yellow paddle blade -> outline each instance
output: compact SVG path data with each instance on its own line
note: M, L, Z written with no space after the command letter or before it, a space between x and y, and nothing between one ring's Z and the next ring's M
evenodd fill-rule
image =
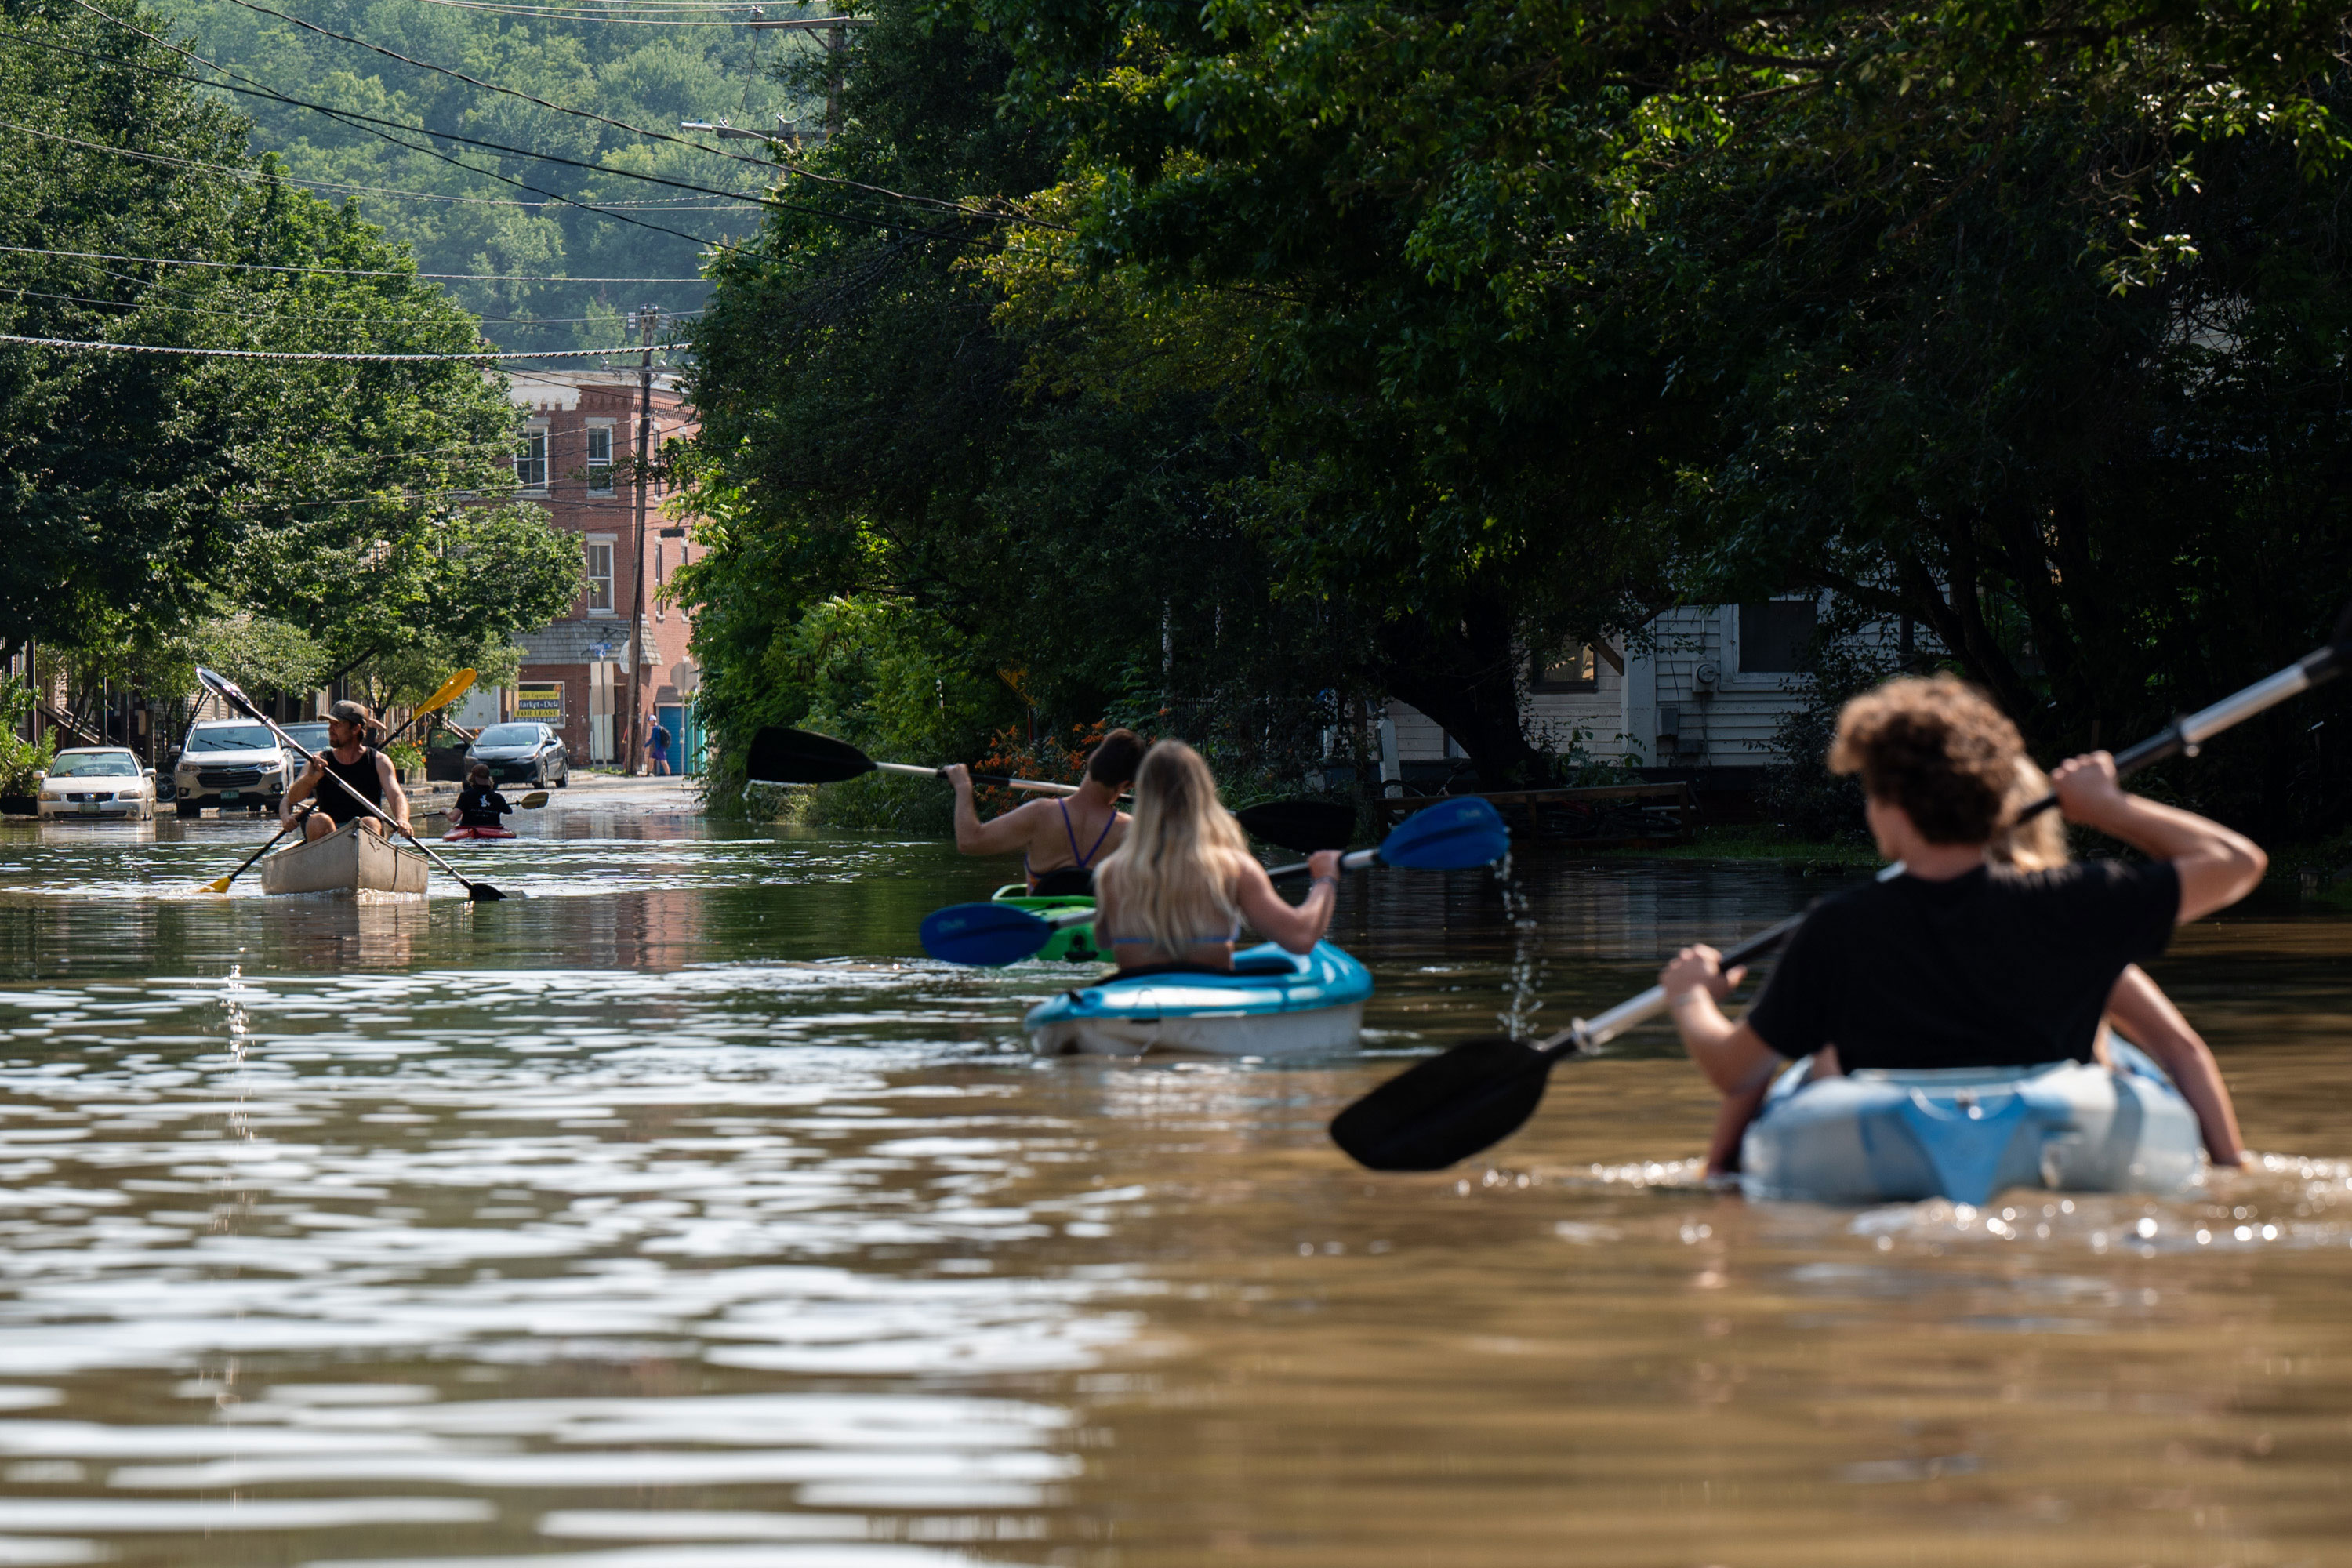
M226 893L233 879L233 874L205 884L205 889L216 893Z
M521 809L535 809L543 807L547 805L549 798L548 791L537 790L527 794L517 803Z
M438 710L455 700L471 688L478 677L475 668L464 668L455 674L423 704L415 710L415 717L421 717Z

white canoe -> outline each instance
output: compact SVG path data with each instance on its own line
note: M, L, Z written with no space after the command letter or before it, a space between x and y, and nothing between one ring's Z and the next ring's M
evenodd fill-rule
M396 846L354 821L325 838L295 844L266 858L260 866L261 885L266 895L363 890L419 894L426 892L429 862L415 851Z

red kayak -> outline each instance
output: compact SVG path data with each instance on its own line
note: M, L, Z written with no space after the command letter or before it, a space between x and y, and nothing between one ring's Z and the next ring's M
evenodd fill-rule
M454 828L443 836L445 842L470 840L510 839L516 837L513 831L495 826L477 826Z

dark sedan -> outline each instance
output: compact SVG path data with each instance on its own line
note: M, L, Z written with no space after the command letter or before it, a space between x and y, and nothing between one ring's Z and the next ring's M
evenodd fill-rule
M570 762L567 748L551 727L537 722L509 722L490 726L480 732L467 752L468 762L480 762L489 767L494 782L500 784L524 783L549 788L563 788L569 782Z

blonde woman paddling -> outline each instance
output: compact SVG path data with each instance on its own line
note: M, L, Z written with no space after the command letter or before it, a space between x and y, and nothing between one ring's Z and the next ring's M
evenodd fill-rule
M1121 972L1175 967L1230 971L1234 945L1245 925L1295 954L1307 954L1326 932L1335 903L1340 852L1328 849L1309 857L1311 883L1304 901L1294 907L1279 896L1264 868L1250 853L1239 825L1219 802L1215 782L1204 760L1184 742L1160 741L1147 752L1135 776L1133 821L1118 848L1099 864L1096 874L1097 941L1108 939Z

